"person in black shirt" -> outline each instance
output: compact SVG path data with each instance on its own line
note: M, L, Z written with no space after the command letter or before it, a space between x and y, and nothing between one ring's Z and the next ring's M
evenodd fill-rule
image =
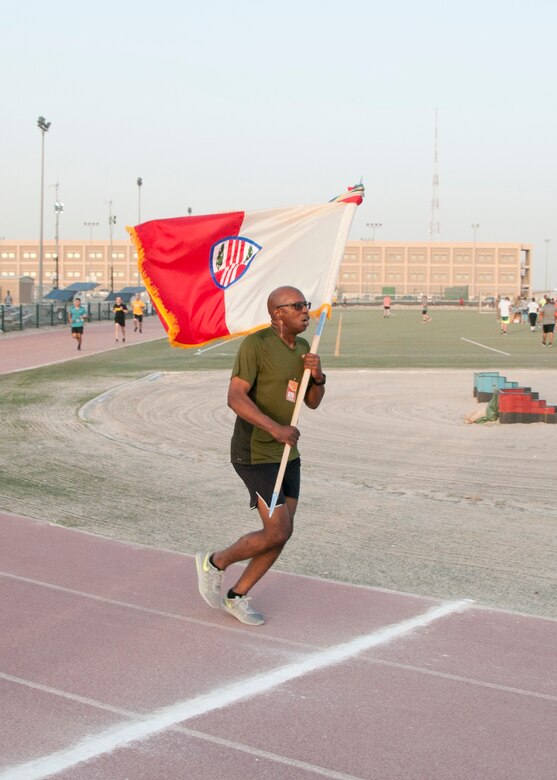
M122 341L125 342L125 331L126 321L125 319L128 312L128 308L120 296L117 296L113 307L115 328L115 341L118 342L118 338L120 331L122 336Z

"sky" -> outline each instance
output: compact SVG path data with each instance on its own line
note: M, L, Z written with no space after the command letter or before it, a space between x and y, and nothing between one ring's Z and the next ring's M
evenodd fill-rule
M60 239L90 239L85 222L99 222L92 237L109 239L109 201L117 221L112 237L127 240L125 225L152 219L224 211L264 209L327 201L362 179L367 195L355 218L351 239L372 237L366 223L379 223L376 240L427 241L431 219L435 118L437 112L440 241L472 241L477 223L477 242L520 242L533 245L534 288L557 287L557 58L555 40L557 5L553 0L392 0L388 2L313 0L206 0L202 3L185 0L68 2L27 1L3 6L0 82L3 109L0 124L0 238L38 240L40 232L41 133L36 122L40 115L52 124L45 136L44 238L54 238L56 185L65 210L60 220Z

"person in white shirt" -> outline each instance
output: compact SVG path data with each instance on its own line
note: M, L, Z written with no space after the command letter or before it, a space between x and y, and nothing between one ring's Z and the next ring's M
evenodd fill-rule
M528 316L531 330L533 333L536 329L536 324L538 315L539 307L534 296L528 304Z
M506 336L510 316L511 304L508 295L506 298L502 298L499 303L499 307L501 327L501 334Z

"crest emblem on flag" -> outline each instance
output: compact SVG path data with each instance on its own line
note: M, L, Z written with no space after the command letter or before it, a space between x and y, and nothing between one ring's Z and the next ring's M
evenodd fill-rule
M226 289L241 278L247 271L251 263L262 247L253 240L239 236L229 236L212 245L210 252L210 270L214 282L220 289Z

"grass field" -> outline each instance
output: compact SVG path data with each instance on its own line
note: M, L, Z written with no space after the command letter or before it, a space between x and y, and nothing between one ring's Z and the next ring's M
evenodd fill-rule
M510 325L508 335L502 336L494 313L479 314L475 311L437 310L431 306L432 323L422 324L420 310L395 310L389 319L384 319L380 310L334 310L332 318L326 323L319 349L325 368L433 368L511 371L518 368L557 369L557 343L554 350L542 349L540 331L532 333L527 325ZM36 382L40 379L59 379L72 378L77 381L92 377L117 376L128 378L154 371L188 371L231 368L240 340L236 338L197 349L171 348L165 338L152 342L23 373L0 378L6 391L10 385L24 386L36 393ZM342 318L339 355L335 356L340 319ZM304 336L311 342L314 330L312 324Z

